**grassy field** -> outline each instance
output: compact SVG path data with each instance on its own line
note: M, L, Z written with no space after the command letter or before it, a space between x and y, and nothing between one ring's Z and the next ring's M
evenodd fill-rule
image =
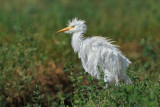
M16 107L20 106L31 107L37 107L74 106L91 106L95 107L114 106L135 106L156 107L160 106L160 36L160 1L156 0L120 0L122 1L114 0L107 0L103 1L93 0L44 0L0 0L0 106L3 107L7 106ZM88 30L84 37L88 37L94 35L100 35L104 37L108 37L115 41L115 44L120 45L120 50L133 62L127 71L133 83L132 85L126 85L122 84L119 88L112 86L108 89L104 89L104 82L95 80L83 70L81 63L77 56L73 51L71 47L71 35L61 34L55 33L62 28L66 27L67 21L76 17L85 20L88 27Z

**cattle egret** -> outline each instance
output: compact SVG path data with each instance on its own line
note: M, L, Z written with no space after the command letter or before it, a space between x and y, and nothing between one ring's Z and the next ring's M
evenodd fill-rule
M83 21L76 18L71 21L69 21L68 25L69 26L57 32L58 33L63 32L71 34L73 34L72 37L72 46L75 53L78 53L78 57L81 59L82 65L85 71L86 72L87 72L92 76L98 79L100 79L100 72L104 72L104 82L106 83L106 87L108 87L111 83L115 83L116 87L117 86L120 84L120 80L124 81L125 84L130 84L132 83L130 79L127 75L126 73L126 69L129 65L131 63L121 52L117 47L119 46L111 44L113 42L109 40L99 36L85 38L82 36L86 33L87 27L85 24L85 21ZM99 67L100 69L100 70L98 69Z

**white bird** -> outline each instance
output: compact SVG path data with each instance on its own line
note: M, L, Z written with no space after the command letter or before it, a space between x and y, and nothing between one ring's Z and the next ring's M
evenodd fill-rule
M112 43L109 39L105 39L105 38L98 36L85 38L82 36L86 33L87 27L85 24L85 21L83 21L76 18L71 21L69 21L68 26L68 27L58 31L58 33L63 32L71 34L73 34L72 37L72 46L74 50L75 53L78 53L79 58L81 59L82 65L85 71L89 73L92 76L98 79L100 79L100 72L104 72L104 82L106 82L106 87L107 87L113 83L117 86L120 84L120 80L123 80L125 84L130 84L132 83L130 79L127 75L126 73L126 69L129 65L131 63L121 52L117 47L119 46L111 44ZM98 68L99 66L100 70L99 72Z

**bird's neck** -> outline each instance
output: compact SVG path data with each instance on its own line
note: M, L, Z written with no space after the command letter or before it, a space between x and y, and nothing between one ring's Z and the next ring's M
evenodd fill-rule
M75 32L77 33L73 33L72 38L72 46L75 53L77 53L79 51L80 47L81 44L84 39L83 36L85 32Z

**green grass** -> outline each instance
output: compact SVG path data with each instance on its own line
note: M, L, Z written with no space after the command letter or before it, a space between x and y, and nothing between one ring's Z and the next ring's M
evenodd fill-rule
M132 1L124 0L119 1L117 0L107 0L103 1L93 0L69 0L71 1L63 0L1 0L0 3L0 106L49 106L62 106L66 105L73 106L150 106L159 106L160 100L160 65L159 57L160 49L160 3L158 0L136 0ZM103 89L104 81L97 81L87 74L82 68L81 63L76 54L74 54L71 45L71 35L61 34L56 34L56 32L62 28L66 27L67 21L75 17L85 20L88 27L86 37L94 35L100 35L111 38L112 40L117 41L115 44L120 45L123 52L132 62L132 64L128 70L128 73L133 82L130 86L122 84L119 88L112 86L107 89ZM36 92L36 98L34 95Z
M131 85L125 85L123 84L119 87L115 87L114 85L107 89L105 88L105 84L103 80L103 79L100 81L96 81L91 77L84 72L76 72L76 67L70 68L68 71L70 72L70 76L71 80L73 83L73 87L75 87L74 92L71 94L64 94L62 98L61 99L61 103L62 105L66 104L67 99L71 99L72 105L75 106L122 106L146 106L150 107L151 106L158 107L159 105L159 101L160 97L159 95L160 90L158 77L154 82L150 79L150 76L142 71L143 67L138 67L138 69L140 70L136 71L137 69L136 65L134 65L128 70L129 74L129 75L132 79L133 84ZM143 76L141 79L140 75L144 75ZM69 67L70 66L66 67L69 68Z

